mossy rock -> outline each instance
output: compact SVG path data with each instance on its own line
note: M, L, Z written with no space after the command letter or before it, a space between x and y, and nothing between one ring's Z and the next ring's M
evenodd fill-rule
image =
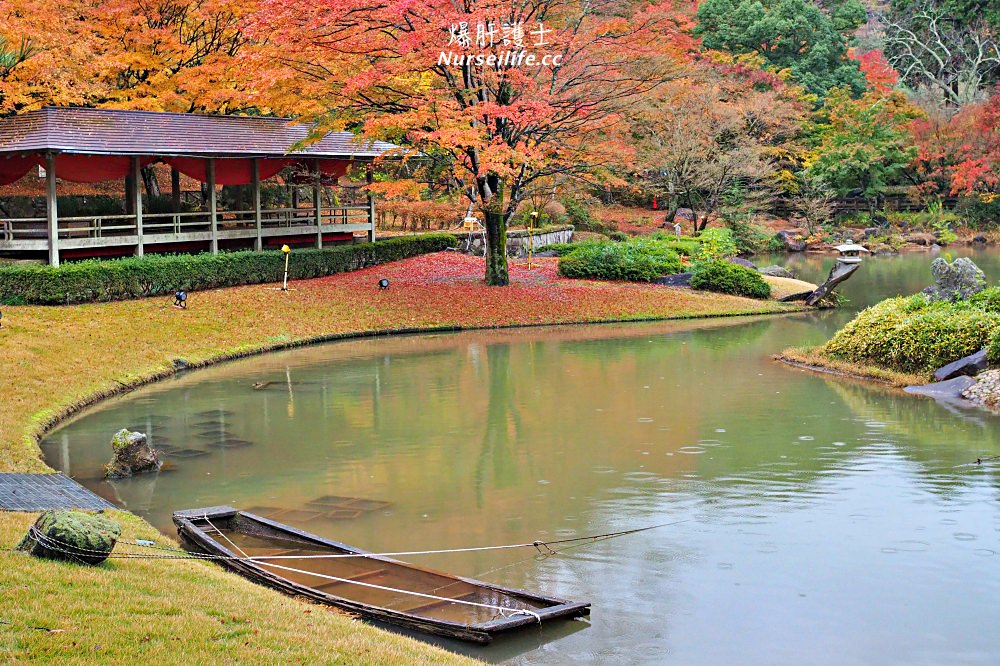
M42 514L18 544L17 549L41 558L69 561L94 565L102 563L112 551L121 533L121 526L107 518L79 511L65 510L50 510Z
M156 451L148 446L145 434L122 429L115 434L111 442L113 453L113 458L105 467L105 474L107 478L113 479L130 477L135 474L146 472L157 471L161 468L162 464Z

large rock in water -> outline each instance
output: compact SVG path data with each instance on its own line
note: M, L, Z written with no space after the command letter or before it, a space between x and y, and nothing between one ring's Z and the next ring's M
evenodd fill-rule
M795 277L793 272L779 265L773 265L762 268L758 270L763 275L777 277L794 279Z
M932 301L943 300L957 301L966 299L973 295L982 291L986 288L986 278L984 273L971 259L962 257L949 264L944 258L936 258L931 265L931 271L935 281L934 285L923 290L924 294L928 295Z
M126 429L121 429L112 439L113 458L105 467L107 478L126 478L138 473L153 471L158 471L162 464L156 451L148 447L146 435L138 432L131 432Z
M933 373L934 378L939 381L951 379L960 376L974 376L987 368L987 350L983 349L973 354L948 364L940 368Z
M42 558L71 561L95 565L104 561L112 551L121 533L121 528L117 523L102 517L78 511L64 510L51 510L42 514L36 521L18 545L17 549Z
M727 257L726 260L730 263L742 266L752 270L757 270L758 268L755 264L748 260L744 258L740 257Z

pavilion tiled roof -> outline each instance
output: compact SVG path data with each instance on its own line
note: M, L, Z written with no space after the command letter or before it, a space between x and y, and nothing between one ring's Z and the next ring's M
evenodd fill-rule
M0 119L0 155L44 151L80 154L159 156L236 157L274 157L293 156L350 159L372 159L398 147L386 142L361 142L348 132L332 132L296 151L290 152L291 147L306 139L313 126L282 118L208 115L105 109L48 107L19 115Z

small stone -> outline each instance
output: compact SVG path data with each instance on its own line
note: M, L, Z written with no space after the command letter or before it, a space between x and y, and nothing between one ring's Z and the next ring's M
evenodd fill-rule
M112 439L113 458L105 467L107 479L128 478L135 474L152 471L158 471L162 464L156 451L147 445L147 438L145 434L122 429Z
M693 273L689 272L682 273L664 276L654 281L653 283L668 286L689 286Z
M189 362L182 358L177 358L172 360L172 364L174 369L179 371L188 369L190 366Z
M116 523L106 518L78 511L62 510L50 510L41 515L16 548L37 557L96 565L104 561L112 551L121 533L121 527Z
M930 233L919 233L912 233L904 236L903 240L907 242L923 246L929 246L935 242L936 238Z
M975 243L979 244L983 244L987 243L987 239L986 236L982 235L977 235L972 238L972 242Z

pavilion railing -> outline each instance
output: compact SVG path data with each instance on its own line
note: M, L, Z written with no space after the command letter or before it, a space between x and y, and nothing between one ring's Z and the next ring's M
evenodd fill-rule
M47 238L47 221L45 217L34 217L31 218L0 219L0 240L6 241L27 240L35 240Z
M70 216L58 218L58 234L60 239L97 238L111 238L137 235L137 216L128 214ZM211 217L208 211L169 213L143 213L143 234L148 235L178 235L211 231ZM316 227L316 209L311 207L261 209L261 229L293 229L299 227ZM48 238L47 218L42 217L0 219L0 241L38 241ZM320 226L334 226L347 224L364 224L369 221L370 207L363 205L348 205L335 207L321 206L319 217ZM256 230L255 210L219 210L217 214L218 230Z

